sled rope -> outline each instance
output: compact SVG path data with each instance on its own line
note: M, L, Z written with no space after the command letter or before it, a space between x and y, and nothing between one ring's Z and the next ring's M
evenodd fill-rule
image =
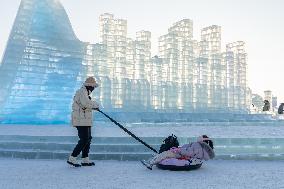
M143 141L135 135L128 130L123 126L112 118L100 110L98 108L97 112L98 110L101 113L111 121L118 126L132 137L141 143L145 146L150 149L156 153L158 153L157 150L152 147Z

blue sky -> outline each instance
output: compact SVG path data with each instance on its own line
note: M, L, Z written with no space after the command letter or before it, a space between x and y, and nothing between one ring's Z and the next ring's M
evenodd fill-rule
M175 22L184 18L189 18L193 20L194 28L194 39L200 40L200 29L213 24L222 26L222 48L225 49L225 44L233 41L242 40L246 42L246 48L248 55L248 83L253 92L262 95L264 90L272 90L273 94L278 97L280 101L284 102L284 61L282 56L284 48L284 1L280 0L176 0L92 0L60 0L68 14L75 32L80 40L91 42L98 42L98 21L99 15L106 12L112 13L118 18L122 18L128 20L128 36L135 38L135 31L144 30L152 31L152 46L153 56L157 51L157 41L159 36L167 33L167 29ZM21 0L0 0L0 56L1 58L20 2Z

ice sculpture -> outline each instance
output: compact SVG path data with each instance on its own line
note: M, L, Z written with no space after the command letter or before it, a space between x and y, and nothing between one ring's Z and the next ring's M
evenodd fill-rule
M159 56L151 57L151 32L142 30L137 32L135 40L127 37L127 21L123 19L115 19L114 15L107 13L100 15L100 43L92 44L80 41L75 35L67 15L64 9L58 0L22 0L10 35L0 68L0 123L41 123L45 124L68 123L70 119L70 106L74 92L87 76L95 76L100 86L95 92L95 98L105 110L115 116L129 120L174 121L174 119L186 121L199 120L223 120L227 121L234 115L226 115L232 113L247 113L250 102L250 95L246 79L246 53L244 47L244 42L239 42L228 44L225 52L221 53L221 26L212 25L201 30L201 42L193 39L193 22L188 18L175 23L169 28L168 33L159 38ZM241 117L241 121L247 118Z
M82 63L85 45L76 38L66 13L62 6L56 0L23 0L20 5L7 45L0 70L0 79L1 83L0 92L0 122L5 123L38 123L43 122L56 123L69 121L70 106L70 102L76 86L80 84L82 74L85 75Z

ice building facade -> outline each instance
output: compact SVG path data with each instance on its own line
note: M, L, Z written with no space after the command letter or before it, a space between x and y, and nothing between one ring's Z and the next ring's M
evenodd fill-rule
M150 112L169 113L173 112L186 113L231 112L246 113L250 104L250 91L247 85L247 56L245 50L245 43L241 41L228 44L225 52L221 52L221 27L214 25L202 29L200 42L193 38L193 22L189 18L176 22L168 29L168 33L159 38L159 56L151 56L151 31L137 31L135 40L127 36L127 20L119 19L108 13L102 14L99 18L99 25L100 41L95 44L80 41L75 35L68 17L64 9L58 0L22 0L10 35L0 68L1 87L0 92L0 123L62 123L69 122L70 110L73 94L87 76L95 76L100 86L95 92L94 97L107 112Z
M247 85L247 55L245 51L245 46L244 42L240 41L228 44L225 52L221 52L221 27L214 25L201 29L201 41L197 41L193 39L193 25L190 19L185 19L175 23L169 29L167 34L159 38L159 55L163 60L164 64L163 67L166 78L164 81L171 91L167 91L168 97L167 102L172 105L172 109L179 109L186 112L246 112L250 103L250 90Z

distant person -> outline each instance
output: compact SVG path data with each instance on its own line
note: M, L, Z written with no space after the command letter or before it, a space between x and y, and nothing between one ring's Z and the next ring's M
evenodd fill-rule
M281 103L278 109L278 114L283 114L284 103Z
M72 110L72 126L75 127L78 131L79 140L71 155L68 157L67 163L72 165L76 167L85 166L94 166L96 163L89 161L89 151L92 137L91 134L91 129L93 122L92 110L99 110L99 106L96 102L91 99L90 95L94 89L98 87L98 85L93 77L88 77L81 88L77 90L73 99ZM80 165L77 161L77 157L82 151L82 160Z
M257 112L257 109L255 105L253 103L252 105L251 103L250 112L255 112L253 113Z
M197 159L201 161L203 160L207 160L212 159L215 157L213 142L208 136L204 135L198 137L197 142L193 142L188 144L186 144L180 147L174 147L169 150L168 150L156 155L152 158L146 161L147 160L141 160L142 164L146 166L148 169L152 170L153 165L157 164L163 160L169 158L176 158L189 159L187 160L193 159Z
M264 100L263 112L264 111L269 111L270 109L270 104L268 100Z

